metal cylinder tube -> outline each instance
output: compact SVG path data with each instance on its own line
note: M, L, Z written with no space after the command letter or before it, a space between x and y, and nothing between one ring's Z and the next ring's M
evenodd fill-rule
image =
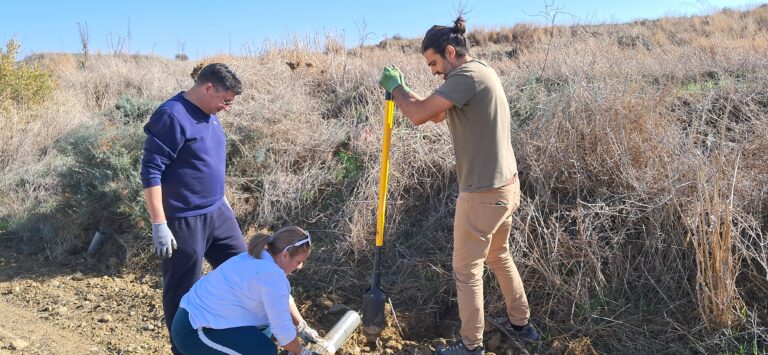
M361 318L359 314L353 310L349 310L344 315L325 336L324 339L326 342L327 348L330 354L334 354L349 338L357 327L361 322Z

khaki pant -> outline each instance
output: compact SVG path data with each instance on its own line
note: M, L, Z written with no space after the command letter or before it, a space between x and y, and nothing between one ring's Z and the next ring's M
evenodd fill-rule
M483 262L487 263L496 276L505 299L507 314L512 323L518 325L526 325L530 315L528 303L521 278L509 252L509 238L513 212L520 206L520 191L519 180L515 180L512 184L499 188L476 192L463 192L458 195L454 224L454 245L452 262L457 289L459 312L461 323L460 333L467 347L472 348L482 344L484 325Z

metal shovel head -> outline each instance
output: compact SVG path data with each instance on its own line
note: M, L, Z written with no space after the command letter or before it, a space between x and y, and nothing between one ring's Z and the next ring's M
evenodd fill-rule
M378 336L386 325L385 310L386 294L378 287L372 287L364 293L362 310L363 316L363 331L370 336Z

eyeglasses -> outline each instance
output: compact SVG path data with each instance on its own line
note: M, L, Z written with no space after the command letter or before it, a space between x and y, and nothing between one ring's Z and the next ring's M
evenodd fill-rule
M219 95L220 99L221 99L223 104L228 107L231 107L234 101L234 99L224 99L223 95L222 94L222 90L221 90L215 85L211 83L211 84Z
M307 244L309 243L311 246L311 237L309 233L307 233L305 239L300 240L293 244L286 247L283 251L284 252L288 251L291 247L298 247L302 245Z

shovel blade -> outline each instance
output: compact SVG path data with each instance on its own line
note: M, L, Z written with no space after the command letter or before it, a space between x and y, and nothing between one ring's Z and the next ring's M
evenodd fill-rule
M385 303L387 298L384 292L378 287L372 287L364 294L362 311L363 315L363 331L370 336L378 336L386 325L385 312Z

